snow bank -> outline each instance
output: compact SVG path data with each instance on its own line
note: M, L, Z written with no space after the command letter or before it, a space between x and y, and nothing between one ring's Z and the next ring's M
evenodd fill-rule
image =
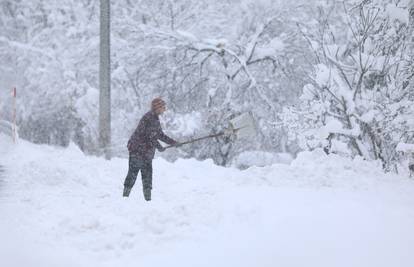
M253 167L245 171L214 166L212 161L179 160L172 164L160 158L154 161L153 201L148 203L143 200L139 178L129 199L122 198L122 185L127 169L127 160L118 158L109 161L99 158L85 156L73 143L66 149L32 144L22 141L7 155L2 155L0 160L7 170L4 187L0 188L0 261L3 266L165 266L332 266L393 266L398 258L398 267L412 267L414 259L411 249L414 239L412 228L414 221L414 183L402 177L383 173L377 164L359 159L354 160L344 159L336 155L326 155L320 150L302 153L290 164L275 164L261 168Z
M294 158L290 154L286 153L274 153L259 151L247 151L241 153L235 157L232 161L231 165L237 168L242 169L246 169L253 166L261 167L268 166L279 163L282 164L290 164Z
M12 137L11 137L8 135L4 134L0 132L0 156L9 153L13 146Z

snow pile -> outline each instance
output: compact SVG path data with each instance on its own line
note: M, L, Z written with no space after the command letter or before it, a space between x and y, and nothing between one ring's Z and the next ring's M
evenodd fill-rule
M117 158L110 161L94 157L86 157L73 143L66 149L35 145L22 141L9 154L0 156L0 164L7 168L4 186L0 188L0 259L2 266L239 266L393 266L397 261L399 267L413 267L414 259L411 248L414 243L413 223L414 183L406 178L383 173L376 163L345 159L335 155L328 156L319 150L302 153L290 164L276 164L262 168L252 167L245 171L214 166L212 161L180 160L170 163L158 158L154 162L153 202L148 203L143 200L139 178L128 200L122 198L122 185L127 169L127 160Z
M12 137L1 132L0 133L0 155L4 155L10 152L13 147Z
M286 164L290 164L293 159L291 155L287 153L274 153L259 151L247 151L241 153L234 158L231 165L237 168L242 169L246 169L253 166L262 167L272 165L277 163Z
M11 137L12 135L13 137L13 124L5 120L1 120L0 118L0 134L6 135Z

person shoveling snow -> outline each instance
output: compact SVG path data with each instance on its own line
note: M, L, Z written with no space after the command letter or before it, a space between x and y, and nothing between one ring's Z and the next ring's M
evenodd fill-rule
M165 148L157 141L160 140L172 146L180 146L178 142L164 134L161 127L159 119L159 115L165 112L166 108L166 103L160 98L155 98L151 104L151 110L142 117L136 129L129 140L127 146L129 153L129 169L124 184L123 196L128 197L132 188L134 185L139 171L141 171L144 199L148 201L151 201L152 179L152 162L156 149L161 152L165 151Z
M228 128L221 132L180 143L164 134L161 128L158 116L166 110L165 102L161 98L157 98L152 101L151 110L142 117L137 128L129 140L127 145L129 153L129 168L127 176L124 183L123 197L128 197L137 177L139 171L141 170L144 197L146 201L151 201L152 179L152 162L156 149L162 152L171 147L178 147L184 145L211 138L222 136L247 137L255 134L254 120L251 114L247 113L240 115L232 119ZM157 141L160 140L170 145L164 147Z

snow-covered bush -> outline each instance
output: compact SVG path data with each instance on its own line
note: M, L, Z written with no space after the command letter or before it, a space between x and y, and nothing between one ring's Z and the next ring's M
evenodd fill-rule
M328 12L321 11L321 18L316 32L309 28L303 30L304 36L309 42L315 54L315 63L310 76L313 81L304 87L300 105L285 110L281 117L293 134L290 139L298 141L304 149L325 148L327 153L337 150L341 153L353 156L358 155L371 160L381 160L385 169L389 169L398 159L395 147L400 142L412 142L414 138L414 105L412 77L413 52L409 37L411 32L408 22L408 8L388 4L388 1L363 1L357 5L345 4L341 7L337 6ZM397 11L400 15L396 16Z
M94 10L95 1L6 1L0 2L0 50L1 72L9 78L6 89L17 86L17 111L21 137L40 143L68 145L70 140L74 140L85 149L93 147L91 143L82 141L92 139L84 134L89 128L86 117L94 114L83 113L76 109L76 101L84 95L90 87L97 88L97 68L95 63L98 59L98 15ZM4 113L10 108L10 104L1 103L0 107Z

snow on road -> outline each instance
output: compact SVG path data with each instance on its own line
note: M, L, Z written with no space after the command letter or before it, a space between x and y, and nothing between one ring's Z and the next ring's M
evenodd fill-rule
M390 174L383 174L377 165L357 159L352 161L334 155L328 156L319 151L303 153L289 165L276 165L243 171L215 166L211 161L179 160L172 164L160 158L154 161L154 180L153 201L148 203L143 200L139 178L129 199L122 198L122 185L127 169L127 160L117 158L110 161L94 157L86 157L74 144L65 149L36 145L22 141L1 155L0 162L8 170L0 194L0 266L181 266L316 266L358 266L369 267L389 266L414 267L414 230L414 182L406 178Z
M2 165L0 165L0 192L2 189L3 177L4 169Z

